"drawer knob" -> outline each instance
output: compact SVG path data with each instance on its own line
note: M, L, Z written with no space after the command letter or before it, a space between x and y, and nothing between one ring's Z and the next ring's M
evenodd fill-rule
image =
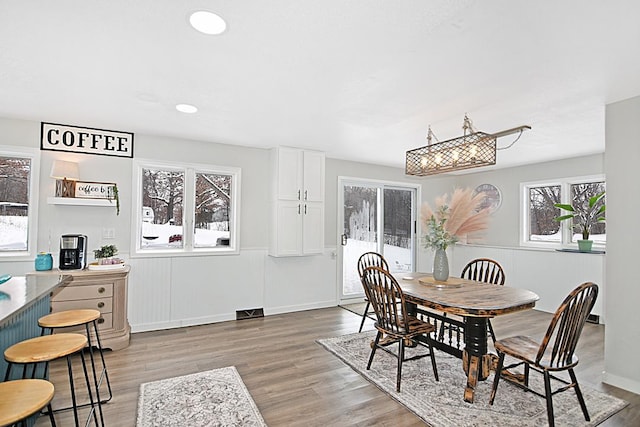
M98 290L98 292L102 294L103 293L105 292L105 288L104 287L100 287Z
M100 317L102 318L100 318L97 320L99 324L103 324L105 322L104 318Z
M103 308L105 304L103 303L105 302L99 302L97 305L98 308Z

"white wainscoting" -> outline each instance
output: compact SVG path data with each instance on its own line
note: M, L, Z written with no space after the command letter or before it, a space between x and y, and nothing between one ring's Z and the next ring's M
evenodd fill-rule
M600 315L600 323L605 323L604 302L606 296L605 287L605 262L606 256L602 254L593 254L562 252L551 250L544 250L465 245L457 245L453 248L450 262L451 274L459 275L466 264L474 258L491 258L499 262L505 271L506 279L505 285L527 289L537 293L540 298L536 305L537 310L553 313L572 289L584 282L589 281L599 284L599 295L591 314Z
M236 319L236 311L263 308L266 315L333 306L337 304L336 287L336 262L330 250L316 256L276 258L268 256L266 249L242 250L238 256L208 256L161 258L134 258L130 260L131 270L129 281L128 315L133 332L173 328L232 320Z

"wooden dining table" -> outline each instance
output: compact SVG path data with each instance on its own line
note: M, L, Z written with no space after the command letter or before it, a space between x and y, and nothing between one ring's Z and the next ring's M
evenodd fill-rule
M488 353L487 330L487 320L494 317L533 308L539 298L534 292L509 286L502 286L453 277L444 282L436 281L430 273L395 274L396 279L403 291L408 302L416 313L439 319L441 329L449 322L463 329L464 348L461 352L449 347L442 339L442 334L433 338L427 338L433 340L441 339L435 346L454 355L461 354L463 369L468 378L463 397L466 402L473 403L475 390L478 382L486 379L490 374L495 356ZM440 314L438 312L450 313L463 317L463 322L456 321Z

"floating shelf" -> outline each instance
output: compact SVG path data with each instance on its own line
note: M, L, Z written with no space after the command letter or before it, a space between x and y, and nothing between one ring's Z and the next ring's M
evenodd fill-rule
M101 199L89 199L66 197L47 197L47 204L60 205L90 206L111 207L115 207L116 205L115 200Z

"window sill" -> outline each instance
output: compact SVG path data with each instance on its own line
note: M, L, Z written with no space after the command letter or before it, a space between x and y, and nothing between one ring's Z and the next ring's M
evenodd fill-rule
M589 251L584 251L577 249L568 249L565 248L561 249L556 249L556 251L563 252L577 253L594 254L606 254L606 250L597 250L597 249Z

